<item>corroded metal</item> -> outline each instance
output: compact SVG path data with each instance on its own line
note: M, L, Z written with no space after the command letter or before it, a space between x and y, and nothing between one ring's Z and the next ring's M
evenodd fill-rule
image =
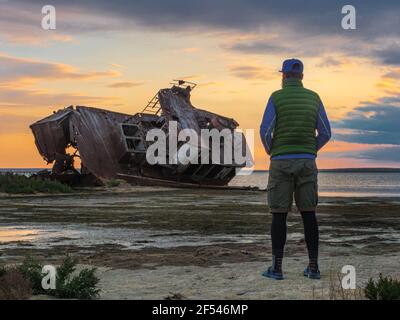
M135 184L148 184L150 180L155 184L162 184L162 180L170 184L224 186L235 176L236 169L244 166L233 163L229 165L221 164L162 164L150 165L146 160L146 151L151 143L146 140L147 131L157 128L167 132L170 121L176 121L179 130L191 129L200 135L201 129L234 130L239 125L235 120L196 108L190 103L190 96L193 85L185 86L185 81L180 81L169 88L160 90L144 109L143 112L131 115L95 108L80 106L62 109L30 126L34 136L37 148L42 157L49 163L53 163L53 170L48 176L64 181L68 175L73 176L75 182L77 174L82 177L91 176L97 181L104 182L111 179L119 178ZM80 157L81 168L80 172L75 170L72 158ZM73 154L68 154L69 150L75 150Z

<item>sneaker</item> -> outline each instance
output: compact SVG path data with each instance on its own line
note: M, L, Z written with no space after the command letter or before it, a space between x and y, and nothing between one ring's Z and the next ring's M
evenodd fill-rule
M308 266L307 266L303 273L305 277L309 278L310 279L319 279L321 278L320 271L318 268L317 271L311 271L310 267Z
M262 276L273 279L278 280L283 280L283 274L282 272L278 272L272 269L274 268L270 267L267 270L262 273Z

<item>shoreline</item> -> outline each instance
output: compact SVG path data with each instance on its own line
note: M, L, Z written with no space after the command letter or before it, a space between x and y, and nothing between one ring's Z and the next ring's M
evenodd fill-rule
M228 193L230 192L235 193L267 193L267 189L256 189L250 186L237 188L237 186L217 189L205 188L187 188L159 186L137 186L124 183L118 187L81 187L73 189L75 191L68 193L31 193L27 194L21 193L8 193L0 192L0 199L5 198L13 198L58 197L74 197L84 195L94 195L92 196L129 194L155 192L161 192L165 191L170 192L175 192L179 193L181 191L201 194L202 193L215 192ZM392 201L400 202L400 195L394 194L382 194L352 195L324 195L324 192L319 192L319 205L321 205L337 201L342 202L349 202L353 201L360 202L380 202L385 201L394 202Z

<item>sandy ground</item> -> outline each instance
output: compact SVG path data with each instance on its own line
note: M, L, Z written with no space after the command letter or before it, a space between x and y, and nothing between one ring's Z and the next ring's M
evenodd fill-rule
M379 257L363 256L351 257L321 258L321 264L322 276L321 280L311 280L302 276L303 267L307 262L302 258L295 258L291 257L285 260L285 279L281 281L272 280L260 276L266 266L265 262L224 263L218 266L208 267L191 266L181 267L169 266L150 269L127 270L123 269L101 268L97 271L101 278L100 286L102 290L101 299L163 299L177 295L187 299L324 299L361 298L358 291L347 290L341 293L339 277L342 266L350 263L356 268L356 280L358 287L363 287L366 281L371 277L379 277L379 272L400 278L400 268L392 263L393 259L400 261L400 255L384 255Z
M329 299L336 292L337 297L344 295L332 289L338 287L338 273L345 264L354 265L357 273L357 284L361 287L370 276L375 278L381 273L399 278L400 252L400 199L388 198L322 198L318 212L321 235L321 268L323 276L322 281L312 281L301 276L306 262L306 253L301 219L295 211L288 217L288 240L284 265L286 280L274 281L261 277L261 273L270 263L271 247L268 232L271 218L266 205L266 193L253 191L191 190L163 188L133 188L87 191L66 195L0 196L0 264L20 263L26 255L34 256L45 264L57 264L68 254L77 259L80 264L98 267L102 299L162 299L175 294L190 299L224 299L228 298L243 299Z

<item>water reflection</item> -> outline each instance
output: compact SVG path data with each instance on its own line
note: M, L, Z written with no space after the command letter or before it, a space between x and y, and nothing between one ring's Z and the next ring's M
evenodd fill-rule
M320 172L318 178L319 192L320 196L329 197L400 197L400 173L396 172L391 173L387 172L346 172ZM253 174L245 176L236 176L230 183L231 186L255 186L264 189L266 188L268 179L268 172L254 172Z
M40 230L30 229L22 229L10 227L0 227L0 243L5 243L21 241L31 241L37 238L40 232Z

